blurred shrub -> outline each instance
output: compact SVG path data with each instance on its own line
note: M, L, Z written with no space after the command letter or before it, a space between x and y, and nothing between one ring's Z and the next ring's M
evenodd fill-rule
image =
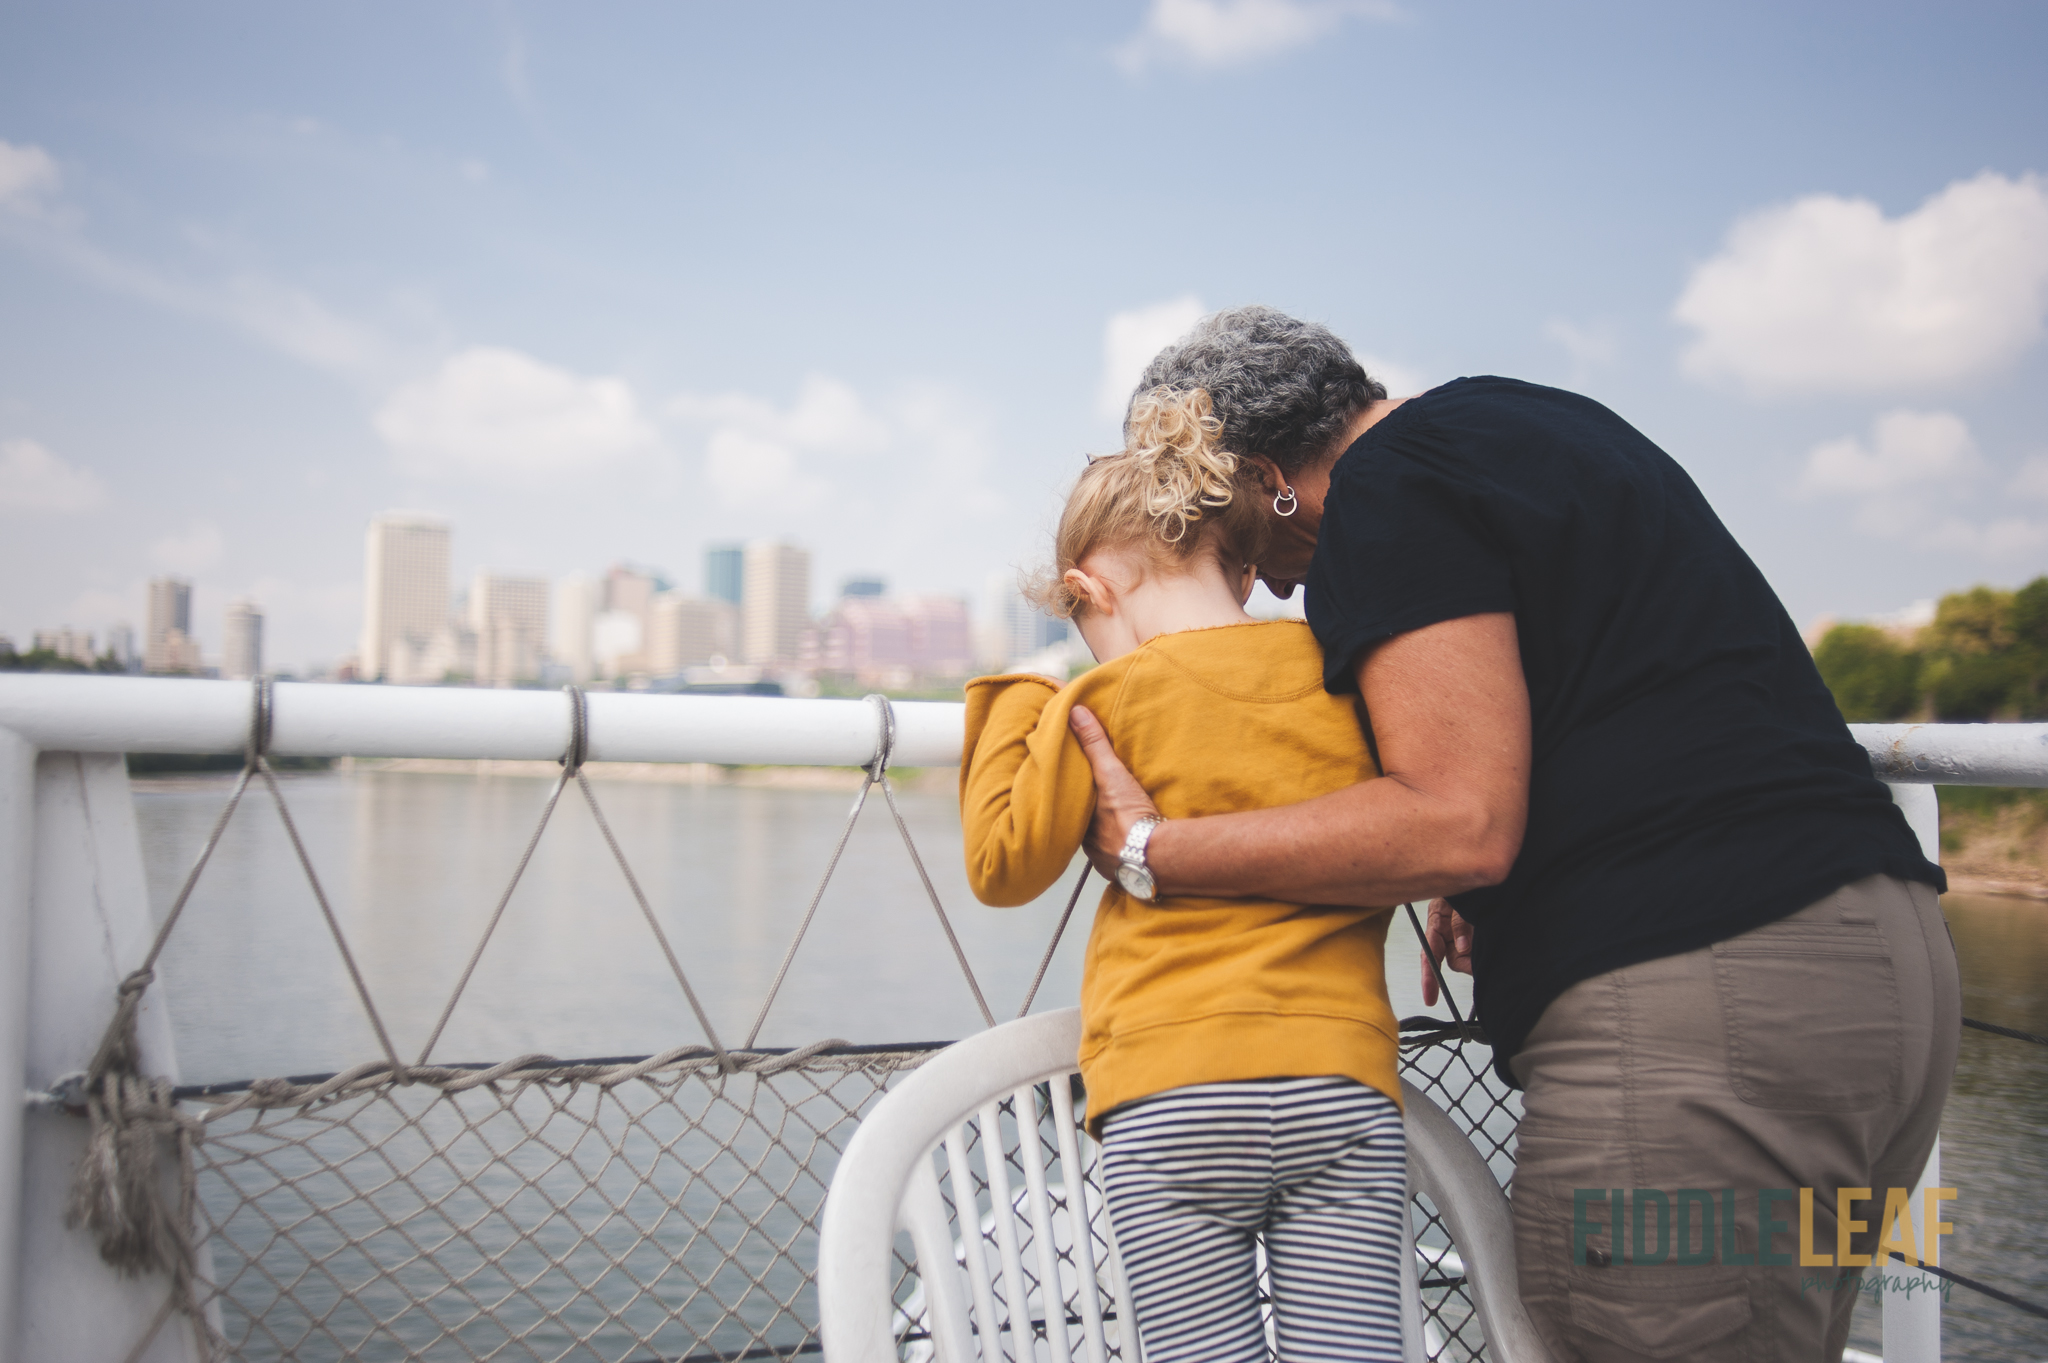
M1933 620L1908 639L1870 625L1839 625L1828 631L1815 649L1815 661L1847 721L1870 722L1925 716L1947 721L2048 718L2048 575L2013 592L1981 585L1942 597Z

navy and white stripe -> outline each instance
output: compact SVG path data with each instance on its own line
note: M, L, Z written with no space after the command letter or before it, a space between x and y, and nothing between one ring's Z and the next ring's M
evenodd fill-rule
M1136 1311L1146 1363L1265 1363L1269 1355L1258 1300L1257 1243L1265 1245L1280 1359L1292 1363L1314 1360L1401 1360L1400 1221L1407 1213L1404 1130L1399 1109L1386 1095L1347 1078L1272 1079L1191 1086L1148 1097L1109 1114L1102 1135L1104 1190Z

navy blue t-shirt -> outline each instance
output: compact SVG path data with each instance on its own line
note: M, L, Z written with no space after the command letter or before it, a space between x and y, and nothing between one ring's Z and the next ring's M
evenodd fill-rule
M1463 378L1409 400L1371 428L1336 462L1307 589L1306 616L1326 652L1326 686L1348 692L1361 654L1383 639L1453 618L1512 611L1533 715L1533 761L1527 834L1507 881L1453 899L1475 930L1475 1011L1494 1041L1501 1075L1550 1001L1576 982L1611 970L1703 947L1780 918L1852 881L1881 872L1946 888L1847 727L1777 596L1677 462L1612 412L1586 397L1499 377Z

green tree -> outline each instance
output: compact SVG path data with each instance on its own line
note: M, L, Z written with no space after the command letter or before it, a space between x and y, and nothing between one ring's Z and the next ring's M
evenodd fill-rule
M2015 638L2014 649L2021 662L2024 675L2024 693L2019 699L2022 718L2040 718L2048 713L2048 576L2038 577L2015 592L2011 610L2011 627Z
M1982 721L2023 709L2028 701L2032 669L2015 629L2016 593L1980 585L1964 592L1952 593L1940 599L1934 620L1922 632L1919 642L1924 655L1920 681L1929 696L1936 716L1944 720Z
M1815 649L1815 662L1844 716L1849 722L1870 722L1905 718L1917 707L1919 657L1877 627L1847 623L1830 629Z

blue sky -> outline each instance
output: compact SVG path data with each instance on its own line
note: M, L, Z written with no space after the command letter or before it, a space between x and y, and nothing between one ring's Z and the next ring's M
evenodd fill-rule
M327 663L354 648L365 521L396 506L449 515L458 579L481 567L556 575L633 559L694 585L705 541L777 533L814 549L820 596L849 572L880 571L900 590L976 592L989 573L1032 562L1079 457L1116 440L1103 392L1197 310L1259 300L1322 320L1406 385L1489 371L1578 388L1614 406L1684 462L1799 618L1879 614L1975 581L2015 584L2048 569L2048 180L2047 12L2037 4L1448 4L1425 0L1136 0L1007 7L903 4L0 5L0 633L141 619L143 582L161 570L194 576L198 633L213 650L226 601L250 593L268 610L274 666Z

